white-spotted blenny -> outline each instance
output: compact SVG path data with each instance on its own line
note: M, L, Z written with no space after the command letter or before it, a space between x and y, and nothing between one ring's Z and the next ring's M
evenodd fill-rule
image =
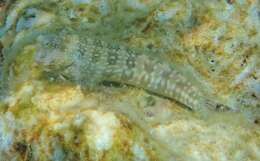
M130 49L130 48L112 43L112 44L93 38L86 37L73 34L62 34L58 35L47 35L38 37L39 47L36 56L36 61L44 66L45 71L56 74L60 78L66 80L85 86L91 85L105 81L112 81L132 85L174 100L192 109L205 108L220 108L225 106L208 99L197 87L193 85L192 80L188 80L184 75L177 71L168 63L166 63L148 55L140 53Z

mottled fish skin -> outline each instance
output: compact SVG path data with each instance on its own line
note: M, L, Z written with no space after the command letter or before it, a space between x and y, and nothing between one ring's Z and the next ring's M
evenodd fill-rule
M172 99L192 109L196 109L201 108L201 105L206 106L207 102L205 98L195 85L193 85L191 81L186 79L181 73L177 71L169 64L152 57L145 54L139 53L127 47L108 43L100 40L88 38L79 38L77 37L72 40L68 46L75 46L70 49L66 49L66 55L63 51L63 58L68 56L71 62L67 62L68 68L62 71L62 75L82 85L87 85L91 82L97 83L105 80L108 81L112 81L132 85ZM41 54L50 54L51 52L41 51ZM52 70L57 72L57 70L53 70L53 66L49 67L48 71ZM210 106L217 106L211 102ZM43 62L38 57L38 61Z

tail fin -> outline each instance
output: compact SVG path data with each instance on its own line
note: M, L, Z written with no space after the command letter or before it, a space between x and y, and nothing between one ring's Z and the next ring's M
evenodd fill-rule
M205 106L209 109L217 111L228 111L232 110L232 108L224 104L208 99L205 99Z

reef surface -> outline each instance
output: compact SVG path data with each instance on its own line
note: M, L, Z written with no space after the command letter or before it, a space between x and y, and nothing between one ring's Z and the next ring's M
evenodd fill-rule
M70 160L99 160L174 161L197 160L201 161L216 160L260 160L260 2L256 0L214 1L166 0L40 0L7 0L0 3L0 40L1 44L0 63L0 161L17 160L57 161ZM71 66L70 61L75 59L75 54L69 55L78 51L77 47L84 38L95 40L100 40L106 44L120 44L120 52L105 55L106 60L112 66L119 59L122 64L132 67L136 65L133 57L118 59L129 49L145 55L145 59L154 59L169 65L184 76L192 85L175 80L173 75L172 84L182 88L178 93L189 91L195 87L208 98L229 107L228 109L217 106L212 109L203 104L197 105L190 109L185 106L188 95L182 94L173 97L169 94L164 95L155 87L159 84L142 82L118 79L118 75L102 80L104 73L99 71L110 70L115 71L121 69L122 65L116 68L108 66L88 65L86 69L78 64L89 63L84 56L73 60L73 70L61 70ZM108 53L118 49L114 45L102 50L98 45L82 49ZM156 65L151 64L146 72L156 70L154 78L160 77L160 73L164 68L159 66L157 70L151 67ZM95 54L90 60L96 60ZM190 101L196 101L197 96Z

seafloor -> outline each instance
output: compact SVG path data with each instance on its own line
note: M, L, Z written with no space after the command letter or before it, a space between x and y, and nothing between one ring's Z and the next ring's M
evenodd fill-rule
M1 96L0 105L0 161L102 161L194 161L255 161L260 160L260 0L114 0L5 0L0 2L0 45L1 49L0 58L0 91ZM220 101L231 109L202 110L194 111L186 108L175 101L133 86L112 82L106 82L87 88L79 84L73 84L60 81L64 78L42 76L42 70L35 61L35 55L38 46L27 36L43 30L48 26L62 21L64 29L71 27L82 31L82 37L90 35L102 40L119 42L129 47L145 51L151 51L175 67L200 89L209 93L210 97Z

